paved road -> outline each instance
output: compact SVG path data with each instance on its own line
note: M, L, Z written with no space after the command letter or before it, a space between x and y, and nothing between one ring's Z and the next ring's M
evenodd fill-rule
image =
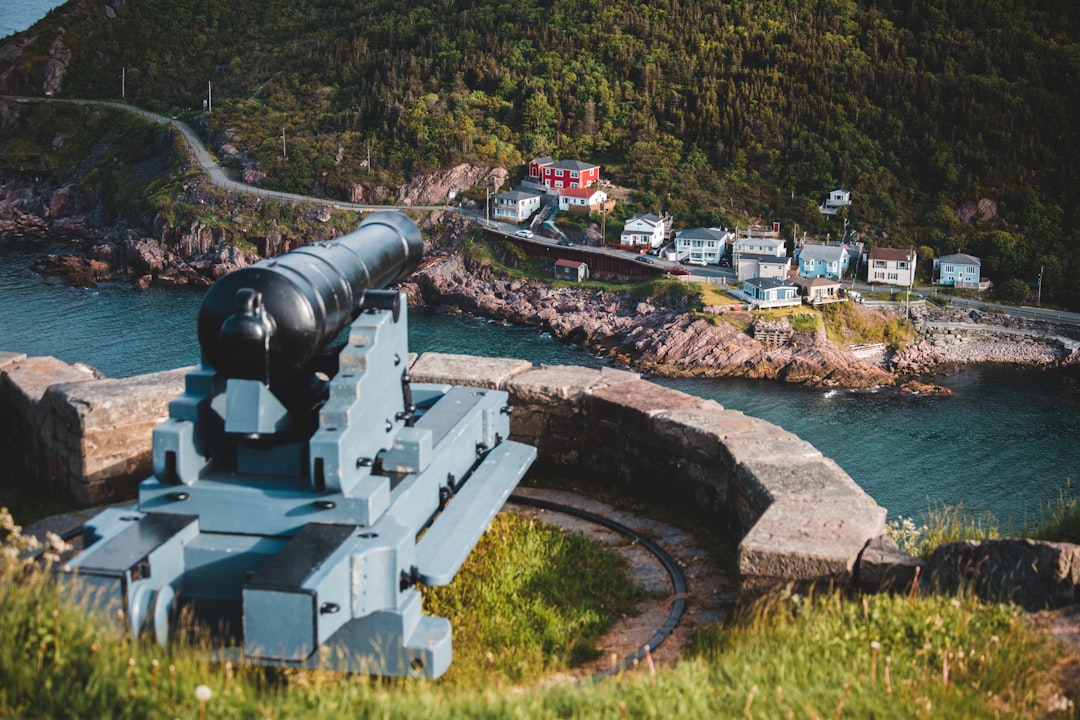
M42 102L65 103L88 106L105 106L133 113L161 124L171 124L181 133L193 157L206 172L212 184L233 191L253 194L279 202L314 204L355 211L374 211L388 209L386 205L365 205L345 202L337 200L269 190L230 179L218 161L202 142L190 125L173 117L165 117L122 102L92 100L1 96L0 99L22 103ZM399 206L406 209L433 211L448 211L478 217L475 213L470 213L460 208L444 205Z

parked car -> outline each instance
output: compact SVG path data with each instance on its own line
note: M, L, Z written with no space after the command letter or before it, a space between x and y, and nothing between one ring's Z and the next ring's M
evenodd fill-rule
M651 264L655 262L651 257L645 256L639 256L641 255L635 257L635 260L639 262Z
M570 240L565 239L561 240L557 243L560 246L572 246L573 244Z
M691 271L684 268L678 267L670 267L666 269L666 273L673 275L684 276L691 275Z
M516 231L515 235L519 237L526 238L533 238L533 232L529 230L525 229L520 230Z

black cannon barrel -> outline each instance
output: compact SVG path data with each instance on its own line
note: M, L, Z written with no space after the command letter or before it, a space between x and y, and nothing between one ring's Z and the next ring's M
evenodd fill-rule
M366 291L383 289L409 274L420 263L424 246L418 226L401 213L385 211L369 215L354 231L332 241L310 245L229 273L217 281L207 293L198 315L198 337L204 362L226 377L262 380L275 390L282 383L293 383L306 372L319 349L353 321L363 308Z

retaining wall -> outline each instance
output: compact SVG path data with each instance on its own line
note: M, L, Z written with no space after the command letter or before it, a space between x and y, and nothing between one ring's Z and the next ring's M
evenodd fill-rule
M850 579L865 544L884 533L886 512L835 463L806 442L779 427L703 399L651 383L632 372L571 366L534 366L527 361L429 353L412 360L412 380L508 390L514 410L511 419L512 438L537 446L541 464L572 468L579 478L593 478L655 502L691 504L739 539L738 562L742 578L760 581ZM88 367L0 352L0 414L4 419L4 452L17 478L56 496L91 505L132 496L137 483L150 474L151 430L167 413L168 402L183 390L183 369L119 380L100 378Z

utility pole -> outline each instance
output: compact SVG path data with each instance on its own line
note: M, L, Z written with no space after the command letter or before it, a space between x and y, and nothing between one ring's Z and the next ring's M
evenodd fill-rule
M1045 266L1044 265L1040 267L1040 271L1038 277L1037 302L1037 306L1041 308L1041 291L1042 279Z
M211 81L208 80L208 92L207 105L208 113L212 113L212 92Z
M283 159L287 159L286 141L285 128L286 127L282 126L282 133L281 137L282 139L282 143Z
M490 188L485 187L486 194L485 207L485 218L487 223L490 223L490 195L491 191Z
M122 99L126 99L126 67L122 67L121 82L122 80Z

